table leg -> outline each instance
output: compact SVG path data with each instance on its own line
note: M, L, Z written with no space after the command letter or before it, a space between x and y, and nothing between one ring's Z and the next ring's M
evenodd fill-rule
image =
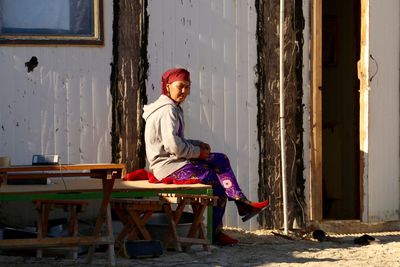
M170 204L165 204L163 207L168 219L169 223L169 231L164 238L166 248L168 248L168 246L171 242L172 241L177 251L182 251L182 247L180 242L178 238L177 229L176 230L177 225L173 212L171 208Z
M47 205L42 203L37 203L36 206L37 217L37 221L38 239L41 239L46 237L47 233L48 223L48 219L51 208L51 205ZM36 257L38 258L42 258L43 254L43 250L39 248L36 253Z
M43 206L41 203L37 203L36 206L37 222L37 228L38 238L43 238L44 235L43 230ZM36 253L36 257L38 258L42 258L43 254L43 253L42 249L37 249Z
M135 225L134 221L130 218L130 213L129 215L128 211L124 208L119 207L114 209L119 218L123 225L123 228L116 238L115 244L117 247L117 249L121 249L123 247L125 238L129 233L129 236L132 240L137 239L139 239Z
M94 231L93 236L100 237L101 233L101 229L104 223L106 223L107 227L108 236L112 241L113 237L112 224L110 204L111 195L115 180L117 175L117 171L107 171L107 175L102 177L103 193L103 198L98 218L97 218ZM115 257L114 246L114 242L108 245L108 251L110 266L116 266ZM95 249L94 245L89 248L87 259L87 263L91 263Z
M78 235L78 212L76 204L71 207L70 223L69 224L68 231L70 236L72 236L77 237ZM75 247L72 251L72 259L74 259L74 260L78 258L78 253L79 247Z
M107 209L107 232L109 237L112 238L113 238L113 231L112 224L111 209L110 204L108 204ZM110 264L110 266L116 266L115 252L114 247L114 243L108 245L108 256Z
M213 241L213 206L215 205L208 205L207 210L207 235L208 239L212 245ZM209 196L213 196L213 189L207 189L207 195Z

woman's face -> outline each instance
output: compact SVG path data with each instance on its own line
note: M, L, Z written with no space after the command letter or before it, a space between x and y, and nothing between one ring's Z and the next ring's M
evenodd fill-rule
M190 92L190 82L186 81L175 81L171 83L166 85L168 95L171 99L177 103L182 103L186 98Z

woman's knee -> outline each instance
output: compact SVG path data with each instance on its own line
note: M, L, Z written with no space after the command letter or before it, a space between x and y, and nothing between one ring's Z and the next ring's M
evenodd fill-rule
M219 153L214 153L213 152L215 161L226 163L229 163L229 159L226 154L222 153L217 152Z

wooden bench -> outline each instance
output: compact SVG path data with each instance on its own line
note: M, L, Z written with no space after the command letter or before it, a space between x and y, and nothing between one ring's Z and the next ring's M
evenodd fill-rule
M69 200L76 200L103 199L103 183L101 179L97 179L68 177L68 179L64 179L59 176L48 178L49 182L47 185L10 185L3 183L0 188L0 201L32 201L36 199ZM198 184L185 185L165 184L152 184L145 180L137 181L123 181L120 179L116 179L111 194L112 198L137 198L158 197L160 193L194 194L212 196L213 192L212 187L208 185ZM88 236L83 239L79 239L72 237L63 237L63 243L74 248L78 244L87 245L98 243L109 244L109 237L101 237L97 236L93 237ZM207 207L207 232L208 240L212 242L212 207ZM107 222L107 232L112 232L111 219L110 212L102 213L101 222ZM55 242L45 239L41 244L43 249L50 246ZM0 248L9 248L6 242L0 242ZM20 238L18 246L25 246L24 240ZM99 230L102 224L98 224L95 229ZM110 258L111 266L113 260ZM0 167L0 173L3 171Z
M211 207L217 204L218 197L205 195L184 194L172 193L161 193L159 196L161 201L170 204L177 204L176 210L172 211L171 205L164 205L164 209L167 214L169 221L171 231L167 236L165 241L168 247L169 242L173 243L178 251L189 248L194 244L202 244L205 251L210 251L210 242L205 233L205 227L203 221L206 208ZM189 204L191 207L193 212L194 218L189 230L187 236L179 236L176 227L180 220L184 210Z
M163 203L156 199L143 199L121 198L113 198L111 201L111 206L119 218L123 225L123 228L117 236L116 239L116 245L117 249L123 248L123 244L126 238L130 240L135 240L139 239L148 240L153 240L150 234L147 230L145 226L148 221L151 217L153 213L159 211L163 211Z
M206 208L215 205L218 198L213 196L202 195L167 193L160 193L158 199L113 198L111 201L111 206L116 213L123 224L123 228L118 235L116 239L116 246L122 249L125 239L132 240L138 239L149 240L154 239L146 229L146 224L154 212L164 212L168 221L169 229L168 233L164 238L164 246L168 248L171 243L176 250L181 251L188 248L194 244L199 244L203 245L204 250L210 251L210 241L207 237L203 221ZM190 204L194 217L189 230L186 236L178 236L177 226L185 209ZM177 204L175 211L172 207L172 204Z
M94 252L95 246L104 244L108 245L108 253L109 265L115 266L114 240L111 223L111 218L109 202L112 192L115 180L123 176L125 171L125 165L121 164L76 164L72 165L35 165L0 167L0 175L2 182L0 189L0 200L6 200L11 201L16 200L25 201L38 199L45 200L58 199L56 200L77 199L84 199L83 194L70 194L71 192L66 185L69 180L78 177L89 177L98 179L86 179L92 181L97 181L97 190L100 194L97 195L101 202L93 233L91 236L47 237L42 237L26 239L17 239L0 240L0 249L23 249L32 248L39 249L38 255L41 254L40 249L54 247L58 247L62 248L67 247L89 246L89 252L87 258L87 262L91 262ZM48 184L36 185L7 185L7 179L49 179L53 177L58 177L60 183L53 186ZM101 231L105 224L108 232L103 236Z
M55 209L61 209L65 212L69 212L70 216L68 230L69 236L74 237L78 237L78 213L84 212L84 208L89 204L85 201L63 200L55 200L41 199L37 199L32 201L34 202L37 214L37 218L38 238L41 239L46 237L48 232L48 223L50 212ZM72 258L77 259L78 252L77 251L77 246L72 253ZM41 258L43 253L42 249L37 249L37 257Z

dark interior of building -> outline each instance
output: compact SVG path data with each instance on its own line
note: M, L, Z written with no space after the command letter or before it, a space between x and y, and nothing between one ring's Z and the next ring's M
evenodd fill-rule
M323 130L322 134L323 150L323 218L335 220L358 219L360 218L359 130L359 83L357 75L357 62L360 56L360 0L323 0L323 22L322 59L323 63L322 76L322 122Z

